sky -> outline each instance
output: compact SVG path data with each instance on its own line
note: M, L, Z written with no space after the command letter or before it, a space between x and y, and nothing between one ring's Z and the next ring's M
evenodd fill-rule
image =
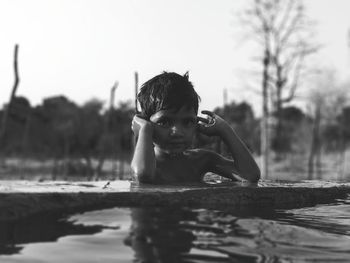
M258 113L261 107L261 99L257 91L246 87L244 70L253 63L249 45L242 44L242 37L236 33L241 26L234 15L246 6L248 0L178 0L174 1L168 0L0 0L0 106L9 100L14 80L13 65L13 53L15 44L19 44L19 54L18 61L20 80L17 95L27 97L33 105L40 104L44 98L63 94L75 102L81 104L93 98L98 98L108 104L110 89L117 80L119 85L116 91L116 105L119 101L134 100L134 72L138 71L140 84L165 70L183 74L189 70L190 79L201 97L201 109L211 110L223 104L223 90L227 89L228 101L248 101ZM306 0L307 12L310 18L317 22L317 40L324 46L315 59L318 63L335 69L341 79L349 79L350 69L350 50L347 38L350 27L350 0Z

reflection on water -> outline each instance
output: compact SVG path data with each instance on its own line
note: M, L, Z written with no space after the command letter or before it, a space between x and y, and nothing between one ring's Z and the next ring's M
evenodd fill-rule
M135 253L135 260L138 262L182 262L182 254L187 253L191 250L195 236L192 232L181 227L180 222L183 220L195 220L196 216L196 213L189 210L168 208L151 208L147 209L143 208L131 208L131 225L129 234L125 240L125 244L131 247Z
M64 261L71 262L308 262L312 261L335 262L349 262L350 254L350 202L346 200L335 204L283 211L276 211L261 209L230 210L226 211L169 207L157 208L116 208L77 214L65 219L44 218L23 222L18 222L1 226L0 262L60 262Z
M43 242L56 242L59 237L78 234L83 235L91 235L100 232L103 228L103 226L95 225L92 226L76 225L56 217L44 216L34 217L25 220L21 220L2 223L0 225L0 254L10 254L19 253L22 248L21 244Z
M335 204L323 205L319 205L315 207L298 209L291 210L282 212L283 216L279 220L302 227L309 228L322 231L326 233L331 233L350 236L350 198L347 200L340 200Z

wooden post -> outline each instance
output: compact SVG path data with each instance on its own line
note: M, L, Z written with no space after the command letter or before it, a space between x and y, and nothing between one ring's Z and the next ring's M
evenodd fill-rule
M115 92L118 87L119 83L117 80L112 87L111 89L110 96L110 107L108 117L109 121L108 122L111 127L114 127L113 122L112 113L113 115L115 96ZM115 179L117 172L118 165L117 167L118 153L121 150L118 150L118 149L120 145L116 145L116 147L113 147L112 154L112 169L111 174L112 174L114 179Z
M225 87L223 90L223 106L225 107L226 106L228 102L227 90Z
M14 54L14 68L15 80L11 94L8 105L4 109L0 134L0 145L3 145L6 133L7 127L8 118L12 102L13 102L20 80L18 72L18 55L19 45L17 44L15 45Z
M139 72L135 71L135 76L134 74L135 78L135 100L134 104L135 102L134 108L135 106L135 114L138 114L139 113L138 108L137 98L138 90L138 73ZM134 150L136 145L137 140L138 139L134 136L132 137L133 139L132 141L133 147Z
M110 98L110 110L113 110L114 109L115 93L115 92L118 87L119 83L117 80L111 89Z
M137 101L138 87L138 73L139 72L135 71L135 113L138 113L138 105Z
M315 111L313 124L311 141L310 150L308 161L308 180L312 180L316 178L314 178L315 163L314 162L315 158L319 152L320 144L320 139L319 135L320 131L321 111L321 107L320 103L317 102L315 106ZM316 168L316 172L318 171Z
M261 131L261 157L262 155L261 164L261 168L263 180L268 178L269 154L269 139L268 108L268 79L269 77L268 72L270 61L270 53L268 49L266 49L265 52L263 63L263 73L262 88L263 92L262 103L262 108Z
M217 138L216 145L216 152L220 153L218 154L223 154L223 144L220 138ZM223 106L223 110L228 103L227 90L225 87L223 90ZM221 179L222 181L222 177L220 177Z

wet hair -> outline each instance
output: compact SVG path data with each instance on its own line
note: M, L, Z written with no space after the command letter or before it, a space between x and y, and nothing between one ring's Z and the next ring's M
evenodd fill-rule
M189 76L187 71L183 76L173 72L164 72L163 73L154 77L143 84L137 97L141 107L141 116L148 120L152 115L161 110L173 110L177 111L184 106L189 108L193 108L196 114L198 113L198 109L200 98L194 89L192 84L189 80Z

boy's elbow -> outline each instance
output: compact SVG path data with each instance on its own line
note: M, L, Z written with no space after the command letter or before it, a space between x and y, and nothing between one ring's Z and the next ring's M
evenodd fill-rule
M142 169L134 167L132 167L133 172L134 176L134 178L137 182L142 183L151 183L153 182L154 172L150 171L146 169Z
M141 174L135 174L136 181L139 183L150 184L154 183L153 182L152 176L149 174L139 173Z
M259 181L261 177L261 173L259 168L256 169L249 174L249 176L247 176L247 179L251 182L255 183Z
M259 169L258 171L253 174L252 175L250 181L251 182L255 183L259 181L261 178L261 173Z
M242 178L252 183L255 183L259 181L261 177L261 174L260 169L255 169L257 170L242 172L240 173Z

